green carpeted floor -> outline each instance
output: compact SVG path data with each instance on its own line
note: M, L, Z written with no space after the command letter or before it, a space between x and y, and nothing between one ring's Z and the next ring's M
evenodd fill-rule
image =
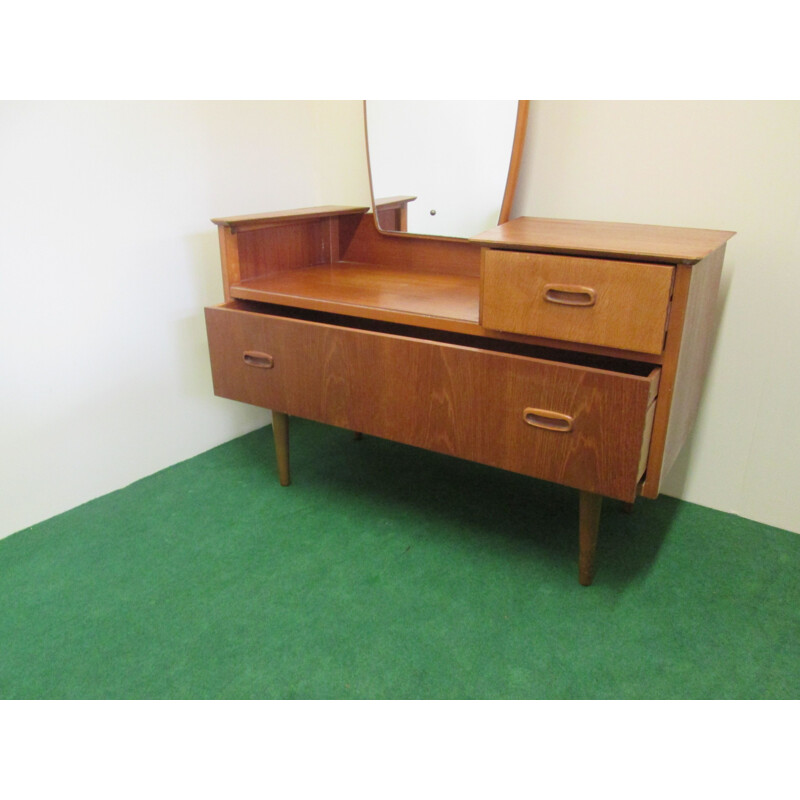
M372 438L354 441L350 432L292 420L292 487L278 486L268 427L0 541L0 698L799 698L800 690L800 536L669 498L638 502L631 516L610 500L604 506L595 586L584 588L577 583L577 493L567 489Z

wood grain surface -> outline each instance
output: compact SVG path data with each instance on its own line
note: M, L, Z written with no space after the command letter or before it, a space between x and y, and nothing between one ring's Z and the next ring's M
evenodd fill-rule
M693 263L705 258L724 244L735 233L727 231L607 222L600 222L520 217L471 238L472 241L493 245L512 247L522 250L546 250L557 253L597 256L614 256L634 260L649 259Z
M642 488L642 496L657 498L662 480L671 468L690 433L696 417L710 360L716 326L716 301L726 248L722 247L710 256L692 267L677 266L672 307L664 352L662 390L659 400L653 425L652 446L648 461L646 480Z
M481 324L485 327L517 333L657 354L663 349L673 270L671 266L487 249L483 254ZM571 289L580 297L592 300L585 305L572 305L548 300L553 286L557 294L567 295Z
M291 224L250 230L237 233L240 280L244 281L258 277L331 262L331 221L327 219L314 219Z
M340 263L302 269L292 269L241 282L231 290L234 297L322 310L353 313L365 309L388 312L389 317L401 322L409 315L469 321L477 325L479 300L479 278L469 276L423 272L410 272L382 267Z
M271 225L279 225L309 219L329 218L335 216L357 214L362 214L368 211L368 207L359 207L335 205L303 208L281 211L215 218L211 220L215 225L243 230L253 227L263 227Z
M224 308L206 309L215 393L225 397L525 474L627 501L635 498L648 408L659 373L658 367L645 377L388 334ZM524 410L530 407L567 415L574 420L570 432L541 429L525 423ZM272 355L274 367L258 370L244 363L243 352L256 351Z
M342 246L340 253L341 260L382 266L409 271L422 271L480 276L480 246L464 239L382 232L377 229L371 213L359 218L347 244Z

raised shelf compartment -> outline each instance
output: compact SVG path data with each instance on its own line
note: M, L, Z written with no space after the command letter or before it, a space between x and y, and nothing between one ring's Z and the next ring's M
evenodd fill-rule
M634 357L653 363L661 363L661 353L634 353L601 346L485 328L480 323L482 242L381 233L363 207L329 206L317 208L215 219L219 230L225 299L248 301L464 334L617 357Z

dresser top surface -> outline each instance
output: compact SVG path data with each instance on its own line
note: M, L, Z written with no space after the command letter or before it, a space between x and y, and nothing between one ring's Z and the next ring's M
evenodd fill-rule
M514 248L597 256L623 256L636 259L656 259L694 263L711 254L733 236L735 232L638 224L519 217L470 239L483 244Z

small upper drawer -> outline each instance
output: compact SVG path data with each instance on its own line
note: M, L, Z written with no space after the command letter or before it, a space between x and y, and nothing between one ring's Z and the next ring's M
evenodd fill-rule
M673 274L673 266L487 249L483 251L481 297L481 324L487 328L515 333L654 354L662 352Z

